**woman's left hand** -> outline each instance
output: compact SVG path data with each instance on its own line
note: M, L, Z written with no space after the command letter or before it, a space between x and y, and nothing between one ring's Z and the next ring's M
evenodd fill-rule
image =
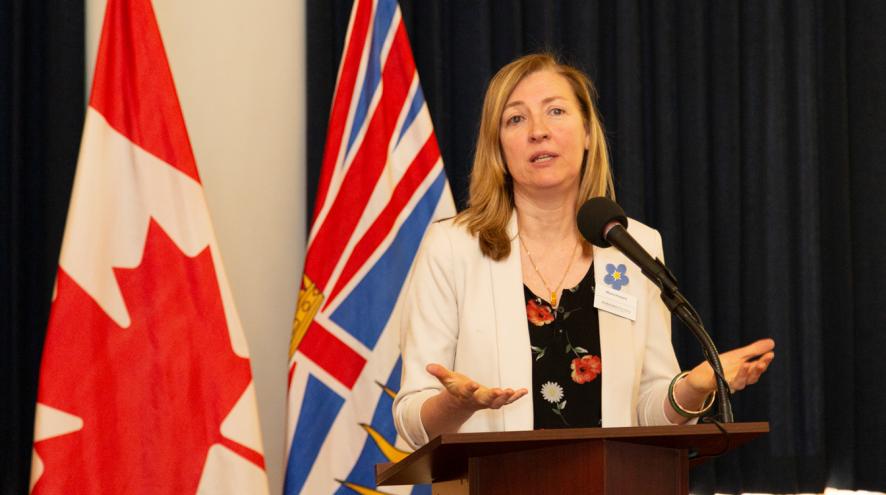
M724 376L728 383L731 391L733 393L757 382L773 360L775 343L773 339L768 338L759 340L748 345L720 354L720 359L724 372ZM716 389L716 380L713 370L707 362L703 362L691 370L684 382L695 392L701 396L705 396Z

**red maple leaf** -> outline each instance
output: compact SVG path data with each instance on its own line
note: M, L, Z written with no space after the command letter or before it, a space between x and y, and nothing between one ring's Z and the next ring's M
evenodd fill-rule
M120 328L61 268L44 351L38 402L83 418L83 429L37 442L35 448L46 468L33 493L195 493L210 446L220 442L263 468L261 454L221 436L220 425L250 383L251 373L248 360L233 354L213 262L208 248L192 259L183 254L160 227L151 220L141 265L133 269L113 269L131 316L130 328Z

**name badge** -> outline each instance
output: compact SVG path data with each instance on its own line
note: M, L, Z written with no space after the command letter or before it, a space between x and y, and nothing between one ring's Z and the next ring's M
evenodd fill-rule
M637 298L630 294L623 292L614 290L607 286L598 286L595 291L594 306L596 308L633 321L636 321L637 303Z

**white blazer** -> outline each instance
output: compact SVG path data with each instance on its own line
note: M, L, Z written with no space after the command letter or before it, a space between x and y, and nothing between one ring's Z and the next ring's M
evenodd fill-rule
M424 369L428 363L437 363L468 376L485 386L530 390L528 395L500 409L476 411L460 428L459 432L515 431L533 429L532 357L524 296L516 218L513 214L507 230L512 240L511 253L507 259L495 262L482 254L476 238L449 219L431 225L423 242L404 296L401 329L401 348L403 359L401 386L393 405L394 422L398 432L414 449L430 440L420 419L421 404L442 389L442 384ZM658 287L643 276L640 269L615 249L593 247L594 273L597 288L603 287L607 264L626 265L629 282L620 289L638 299L635 322L598 309L602 365L602 423L604 427L671 424L663 412L670 380L680 371L671 340L670 315L660 298ZM651 255L663 260L662 242L658 232L632 219L628 231Z

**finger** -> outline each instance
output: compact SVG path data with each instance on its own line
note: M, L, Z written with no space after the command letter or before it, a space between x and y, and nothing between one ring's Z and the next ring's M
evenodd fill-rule
M768 352L759 358L757 361L758 364L763 364L767 367L773 361L775 353L773 352Z
M749 363L751 365L750 372L758 376L763 374L767 370L773 359L774 356L771 352L760 359Z
M461 383L452 383L453 393L458 396L466 400L473 400L478 390L482 388L480 384L472 380Z
M501 389L497 388L484 388L486 387L480 389L475 392L473 397L477 404L483 407L489 407L492 403L501 393Z
M512 403L522 397L526 395L528 391L525 387L515 391L511 389L507 389L511 392L507 398L507 399L503 405L507 405Z
M772 361L774 356L770 353L769 353L758 360L748 363L752 365L752 370L756 372L761 374L767 370Z
M730 392L733 393L744 389L746 385L749 372L752 365L747 363L743 363L738 369L735 375L729 380Z
M750 371L748 381L749 384L753 384L757 382L765 371L767 370L770 362L771 362L771 357L769 360L756 362Z
M526 395L528 392L526 388L515 391L515 392L508 400L506 404L508 404L512 403Z
M765 363L751 363L754 365L749 369L748 378L748 383L752 384L757 382L764 371L766 370L767 366Z
M503 397L509 397L513 394L513 390L509 389L495 388L490 398L491 399L491 403L498 400Z
M502 390L493 400L490 405L490 409L497 409L505 405L513 393L508 393Z
M494 399L490 406L491 409L498 409L505 405L513 394L513 390L509 394L507 391L503 391L499 396Z
M745 360L751 359L765 354L772 351L775 346L774 340L770 338L758 340L742 348L737 349L741 351L740 355Z
M749 375L747 381L747 385L751 385L756 384L759 380L762 374L763 373L757 369L759 368L754 368Z
M430 374L434 376L439 380L443 380L449 377L453 373L445 367L439 364L431 363L426 366L426 371Z

